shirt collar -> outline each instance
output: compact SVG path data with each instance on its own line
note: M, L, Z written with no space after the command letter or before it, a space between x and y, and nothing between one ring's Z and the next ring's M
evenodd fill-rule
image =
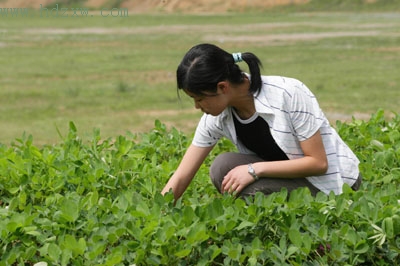
M268 98L264 89L262 88L258 94L259 95L254 94L254 103L256 111L256 112L266 114L274 114L273 110L269 102Z
M270 104L269 103L268 98L266 94L266 91L263 84L262 83L262 87L259 92L260 93L255 93L253 94L255 107L257 113L268 114L273 114L273 111ZM251 77L250 74L243 72L243 74L247 76L250 81L251 81Z

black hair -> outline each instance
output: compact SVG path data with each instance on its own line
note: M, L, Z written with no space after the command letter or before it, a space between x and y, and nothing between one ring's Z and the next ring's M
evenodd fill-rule
M183 89L196 95L202 95L206 92L210 92L215 93L217 90L217 84L222 81L226 80L234 84L241 84L244 80L244 73L236 63L231 53L229 53L215 45L206 43L194 46L188 51L177 68L177 83L178 89ZM260 70L262 66L261 61L252 53L246 52L241 54L242 60L247 63L251 77L250 92L254 93L258 93L262 85Z

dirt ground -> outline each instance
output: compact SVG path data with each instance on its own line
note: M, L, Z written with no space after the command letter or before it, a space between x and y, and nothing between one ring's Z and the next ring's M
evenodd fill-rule
M142 1L136 0L131 0L129 1L123 1L121 7L130 9L130 12L141 13L157 11L176 12L186 12L193 13L210 12L214 13L218 12L235 11L239 11L250 8L267 8L279 5L296 4L302 4L308 2L308 0L234 0L230 1L218 0L151 0ZM55 0L6 0L0 3L2 8L40 8L40 5L45 6L62 2ZM85 4L86 7L99 8L110 2L109 0L87 0Z

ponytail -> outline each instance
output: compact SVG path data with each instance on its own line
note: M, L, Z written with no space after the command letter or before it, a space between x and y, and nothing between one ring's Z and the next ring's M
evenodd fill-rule
M262 65L261 61L253 53L247 52L245 53L233 53L232 56L235 64L236 63L243 61L247 63L249 70L251 78L250 88L250 92L257 94L258 94L262 86L262 83L260 69Z

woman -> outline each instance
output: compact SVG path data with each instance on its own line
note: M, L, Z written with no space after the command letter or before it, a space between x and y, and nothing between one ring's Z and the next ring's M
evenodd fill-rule
M361 178L358 168L359 160L333 129L321 110L315 97L307 87L298 80L277 76L261 76L260 72L261 62L253 53L237 53L231 54L212 44L200 44L190 49L184 57L177 70L177 87L194 99L195 107L205 112L197 127L192 143L187 150L179 166L162 191L162 195L172 189L176 200L182 195L207 156L221 137L227 137L237 146L239 153L225 153L217 156L210 168L211 181L221 193L234 193L242 196L253 195L259 190L267 195L285 188L290 191L299 187L308 187L313 195L320 191L328 194L332 191L336 194L342 193L342 187L345 182L357 190L361 182ZM243 73L237 63L243 61L247 63L250 75Z

